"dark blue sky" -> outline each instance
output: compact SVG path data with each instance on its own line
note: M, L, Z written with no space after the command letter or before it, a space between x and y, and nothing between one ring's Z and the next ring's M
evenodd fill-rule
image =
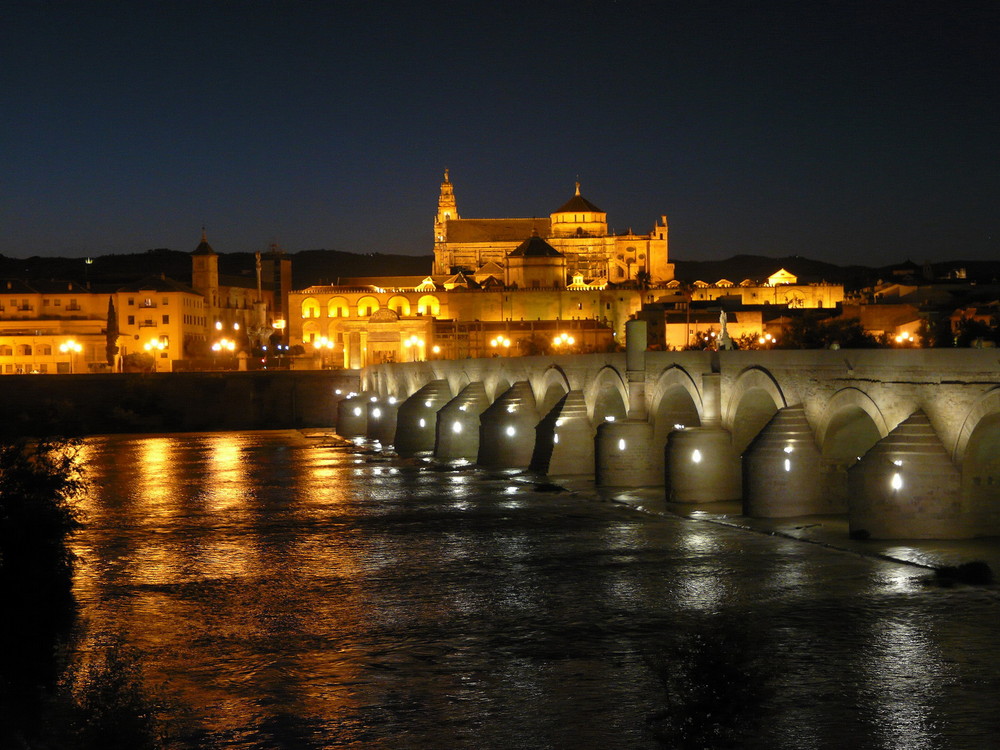
M440 173L449 167L463 217L546 215L567 200L579 175L585 196L605 210L614 229L648 231L660 213L669 217L673 258L720 259L738 253L797 254L838 263L1000 258L1000 52L1000 3L927 2L559 3L456 3L234 2L5 2L0 5L0 253L10 256L107 254L161 247L193 250L203 225L218 252L258 250L274 240L290 251L325 247L357 252L429 253Z

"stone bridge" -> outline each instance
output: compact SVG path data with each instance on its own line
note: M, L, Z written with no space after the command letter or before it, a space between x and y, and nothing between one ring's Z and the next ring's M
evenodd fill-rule
M531 469L551 475L593 475L599 485L616 487L665 486L668 499L677 502L742 501L745 514L764 518L847 512L852 532L879 538L954 538L1000 534L1000 351L964 349L644 352L636 347L624 353L421 362L372 366L362 371L362 392L339 403L338 434L378 440L405 455L428 451L441 460L464 459L492 468Z

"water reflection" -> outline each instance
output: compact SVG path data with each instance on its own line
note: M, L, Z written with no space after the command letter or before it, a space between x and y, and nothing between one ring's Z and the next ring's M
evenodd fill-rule
M970 591L923 588L914 569L702 522L654 517L568 494L543 493L469 467L458 473L427 470L425 464L364 460L340 448L308 444L293 432L96 439L88 444L92 490L85 503L89 526L75 541L81 560L76 586L83 619L78 650L83 654L109 632L120 632L147 655L149 684L165 690L181 747L274 748L381 747L673 747L683 725L702 738L721 731L747 748L942 747L949 736L986 747L991 733L992 695L973 686L995 682L994 625L1000 608L995 598Z

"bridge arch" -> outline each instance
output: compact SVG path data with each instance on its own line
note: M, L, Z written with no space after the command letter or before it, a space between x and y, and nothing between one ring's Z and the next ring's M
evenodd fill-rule
M556 364L550 364L543 373L536 387L533 388L540 416L544 417L571 389L569 379L562 367Z
M787 401L775 378L765 369L758 367L751 367L744 370L737 376L726 404L723 423L731 429L733 447L737 454L741 454L777 411L788 406Z
M841 465L845 469L868 451L872 446L890 433L884 417L873 399L858 388L848 387L836 392L828 401L820 423L817 441L822 455L827 462Z
M619 421L627 418L628 391L623 376L614 368L608 364L601 368L593 379L584 390L589 415L593 424L598 425L609 417Z
M955 463L961 467L961 476L963 501L971 522L984 535L1000 534L1000 453L1000 388L994 388L983 395L970 411L961 429L954 453Z
M983 394L970 410L962 424L953 452L953 460L958 464L963 462L972 437L982 424L984 420L990 419L994 414L1000 412L1000 387L996 387Z
M670 431L678 424L688 427L700 426L703 407L701 395L695 382L688 372L677 365L664 369L651 387L651 404L650 413L654 428L654 438L660 446L664 443Z

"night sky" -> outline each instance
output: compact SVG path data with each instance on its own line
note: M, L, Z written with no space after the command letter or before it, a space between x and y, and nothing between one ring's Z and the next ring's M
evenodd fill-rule
M561 3L125 2L7 2L0 3L0 253L13 257L141 252L151 248L194 249L203 225L218 252L254 251L276 242L290 252L321 247L355 252L430 253L439 182L448 166L463 218L544 216L568 200L579 177L584 195L607 212L613 230L647 232L661 213L670 221L672 258L719 259L740 253L799 255L843 264L1000 258L1000 32L1000 3L926 2Z

